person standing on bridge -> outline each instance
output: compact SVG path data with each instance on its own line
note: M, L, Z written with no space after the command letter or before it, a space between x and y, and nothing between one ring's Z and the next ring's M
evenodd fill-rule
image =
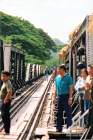
M1 101L2 102L1 105L1 113L2 119L4 126L5 134L9 134L10 132L10 109L12 94L12 87L11 83L9 79L10 79L10 73L6 71L3 71L1 74L1 79L3 82L2 86L1 87L0 95Z
M81 112L81 114L83 114L85 110L86 111L89 107L89 101L84 98L85 94L85 85L86 79L88 75L88 73L86 69L84 68L82 69L81 69L80 73L80 77L77 81L75 85L75 89L77 92L76 96L78 97L79 101L80 108Z
M88 74L89 74L86 80L85 87L86 93L85 94L85 98L90 101L89 113L88 118L88 123L87 127L89 127L90 126L92 130L92 135L93 133L93 65L89 65L87 69L88 70Z
M49 70L47 66L46 65L45 72L45 80L48 81Z
M63 64L59 66L58 74L55 78L55 87L53 91L53 99L54 101L57 96L57 113L56 126L56 130L59 132L61 132L63 127L64 122L63 117L63 111L65 111L66 115L66 120L67 128L71 126L72 124L72 117L71 112L72 114L71 110L72 100L73 88L73 84L72 79L70 75L66 73L66 68L64 64Z

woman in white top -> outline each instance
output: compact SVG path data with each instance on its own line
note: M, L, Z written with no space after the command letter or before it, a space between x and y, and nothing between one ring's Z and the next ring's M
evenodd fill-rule
M81 70L80 74L81 76L77 81L75 87L75 91L76 89L78 96L79 94L79 98L81 113L82 113L88 108L87 105L88 107L87 103L88 104L86 100L84 99L85 91L85 85L86 79L88 75L88 73L86 69L85 68Z

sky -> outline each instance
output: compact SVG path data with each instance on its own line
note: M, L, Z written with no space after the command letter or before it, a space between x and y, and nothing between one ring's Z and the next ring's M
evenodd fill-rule
M41 28L46 32L53 38L57 38L61 40L61 41L65 43L69 40L68 37L71 31L72 32L75 28L77 26L83 22L84 18L88 15L93 13L93 0L0 0L0 11L1 11L14 16L18 16L30 21L33 24L38 28Z

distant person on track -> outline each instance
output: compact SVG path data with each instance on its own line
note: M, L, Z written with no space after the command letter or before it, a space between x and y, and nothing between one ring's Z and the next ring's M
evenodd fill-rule
M67 128L71 126L72 124L72 117L71 113L72 113L71 109L72 101L73 88L73 84L72 79L70 75L66 73L66 68L64 64L63 64L59 66L58 74L55 78L55 87L52 95L52 97L54 101L57 96L57 113L56 117L57 115L56 124L56 130L57 132L61 132L63 127L64 122L63 117L63 111L65 111L67 119L66 117L66 120Z
M54 77L54 79L57 75L57 68L54 68L52 73Z
M1 115L4 126L4 128L5 134L9 134L10 132L10 109L12 94L12 87L11 83L9 79L10 79L10 73L6 71L3 71L1 74L1 79L3 82L2 86L1 87L0 93L1 105Z
M45 72L45 80L48 81L49 70L47 66L46 65Z

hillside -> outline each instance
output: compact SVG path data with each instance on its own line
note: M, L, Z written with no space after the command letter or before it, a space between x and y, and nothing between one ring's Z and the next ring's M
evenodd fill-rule
M50 59L50 57L51 51L55 51L56 49L54 41L50 38L50 36L41 29L36 28L33 24L30 23L30 22L18 17L14 17L1 12L0 13L0 38L3 39L6 43L10 43L14 46L18 48L20 48L25 51L26 57L26 62L36 63L43 64L44 64L46 60Z
M56 45L63 45L64 43L60 40L56 38L54 39L53 39Z

